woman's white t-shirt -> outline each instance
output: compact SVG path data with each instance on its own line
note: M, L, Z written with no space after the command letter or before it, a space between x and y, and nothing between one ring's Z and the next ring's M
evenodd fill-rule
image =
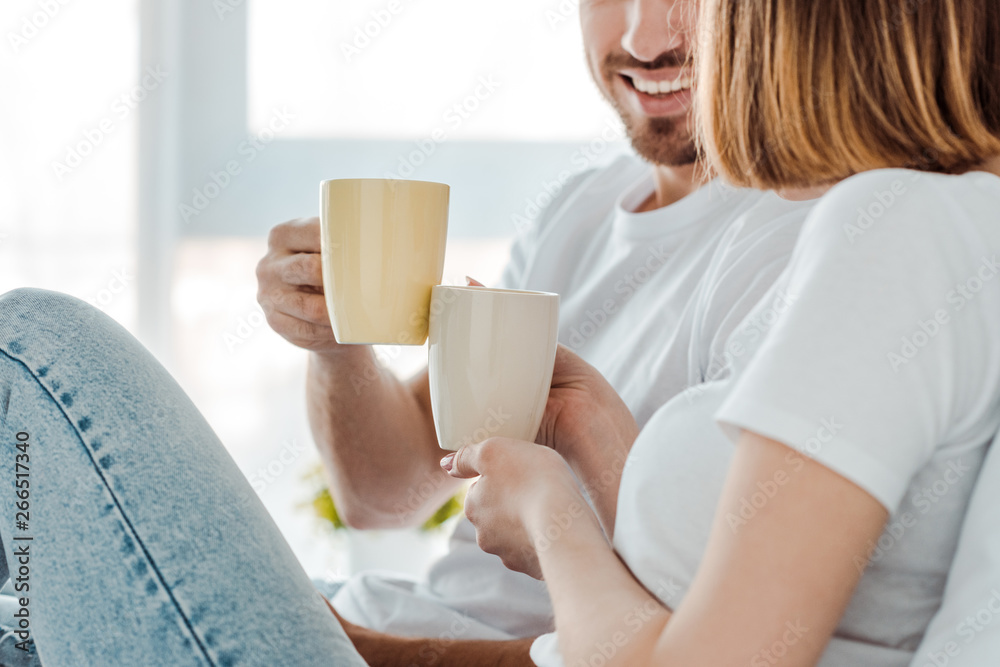
M824 667L908 665L940 603L967 503L986 452L1000 421L1000 178L980 171L957 176L882 169L857 175L833 187L810 213L787 270L727 341L728 374L678 395L654 414L635 443L621 481L614 545L636 577L671 609L682 603L702 557L737 437L743 428L770 437L822 463L867 491L892 513L869 563L857 563L864 575L820 664ZM766 485L737 512L725 518L734 526L748 520L773 489ZM535 642L532 655L540 665L560 664L552 635Z

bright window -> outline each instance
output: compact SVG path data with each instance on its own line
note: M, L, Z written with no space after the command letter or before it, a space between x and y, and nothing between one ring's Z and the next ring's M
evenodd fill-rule
M0 15L0 87L8 97L0 107L0 292L26 285L64 291L99 306L128 327L135 328L135 271L137 112L139 23L137 0L105 0L99 3L51 3L56 10L43 11L39 3L28 0L7 0Z
M354 0L345 3L322 0L251 0L249 18L249 118L252 129L264 126L276 106L289 105L299 113L291 136L354 138L420 138L440 127L453 139L561 141L577 141L595 136L607 111L586 71L576 14L564 15L566 3L511 0L504 2L470 2L466 0Z

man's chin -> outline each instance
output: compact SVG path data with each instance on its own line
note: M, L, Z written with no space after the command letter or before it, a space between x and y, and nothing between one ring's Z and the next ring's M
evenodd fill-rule
M647 119L638 123L626 118L626 128L632 147L640 157L658 166L680 167L690 165L698 161L699 156L697 148L685 121L661 118Z
M699 156L698 151L693 140L658 136L651 137L639 136L630 136L631 144L636 153L645 160L657 166L678 167L691 165L698 161Z

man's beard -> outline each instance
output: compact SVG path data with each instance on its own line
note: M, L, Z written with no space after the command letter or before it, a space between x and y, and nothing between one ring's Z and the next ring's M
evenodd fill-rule
M591 65L591 73L603 97L608 100L624 123L627 134L635 151L646 160L659 166L683 166L695 163L700 156L687 115L677 118L642 118L635 120L613 94L613 82L618 76L617 71L626 67L632 67L653 70L667 66L682 67L687 61L686 53L668 52L661 55L651 63L644 63L624 53L609 54L597 69ZM601 74L598 80L597 71Z
M637 122L620 108L616 101L612 103L623 121L632 146L638 155L655 165L676 167L693 164L698 160L699 154L686 117L678 119L666 118L644 118Z

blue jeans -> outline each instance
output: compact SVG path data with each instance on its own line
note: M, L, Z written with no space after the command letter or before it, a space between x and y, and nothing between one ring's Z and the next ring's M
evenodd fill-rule
M19 289L0 296L0 549L14 585L22 587L12 598L45 666L304 666L365 664L323 601L251 487L202 416L174 380L130 334L103 313L74 298L43 290Z

